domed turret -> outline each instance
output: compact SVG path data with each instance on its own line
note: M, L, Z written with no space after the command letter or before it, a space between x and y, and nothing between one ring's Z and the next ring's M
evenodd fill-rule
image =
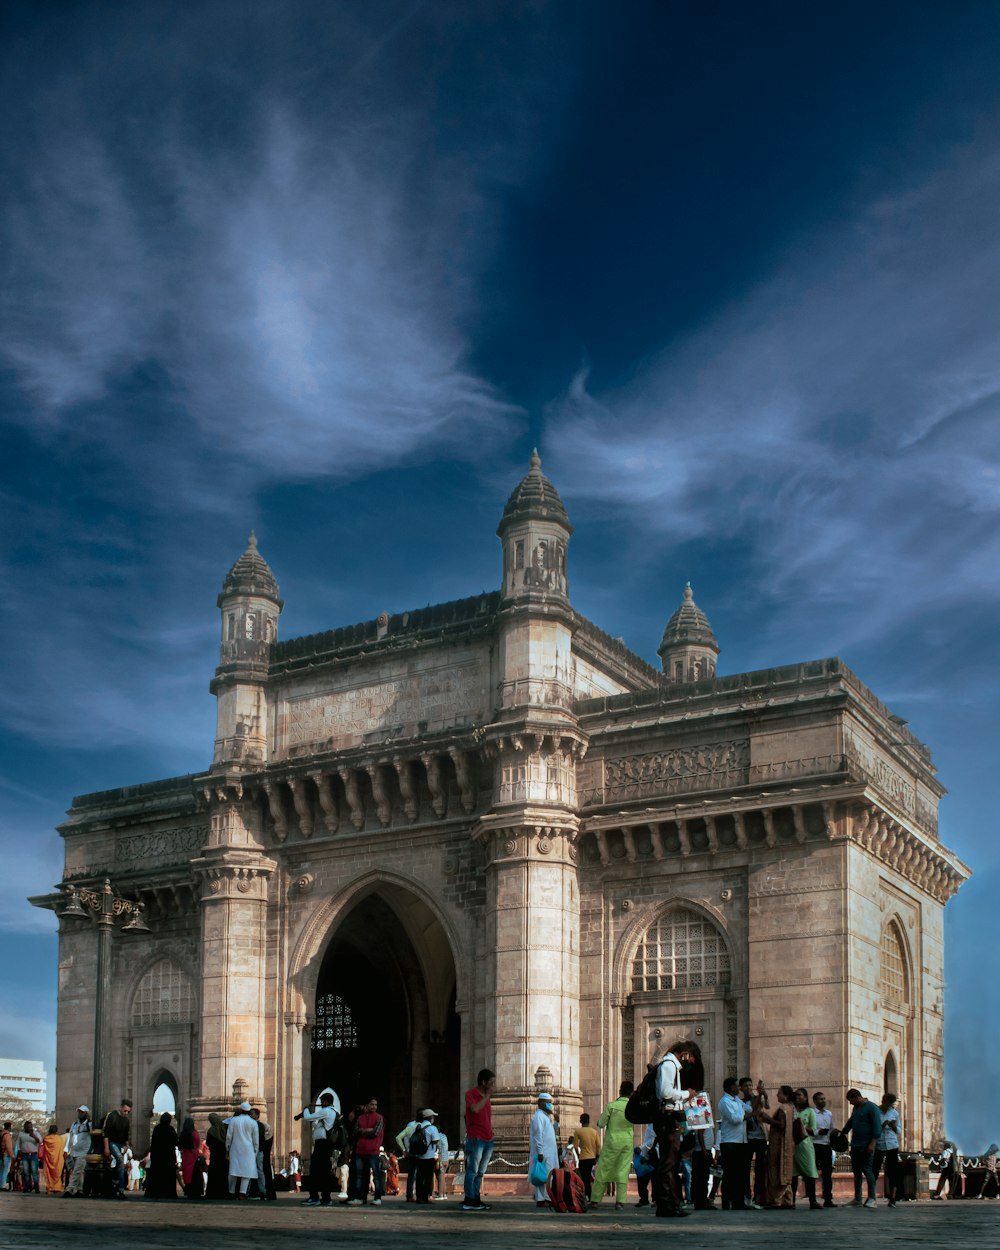
M246 550L229 570L216 603L222 614L222 631L219 666L210 688L218 700L216 742L214 760L216 765L266 761L266 714L261 693L267 674L270 645L277 640L279 615L283 607L276 579L267 563L258 551L255 534L251 531Z
M694 601L691 585L689 581L685 587L683 601L667 622L658 652L661 658L663 671L672 681L681 682L695 681L715 675L717 657L720 649L708 619Z
M568 598L567 566L567 545L573 529L564 505L554 485L541 471L541 462L536 448L532 453L529 471L510 495L496 531L502 542L504 563L503 586L504 597L509 600L542 594Z
M283 606L276 580L269 566L258 551L255 533L251 531L246 549L227 573L217 604L223 613L222 661L260 658L261 649L277 639L277 620Z
M255 533L250 531L247 549L234 564L227 575L219 599L220 608L224 597L235 594L246 594L257 595L271 599L280 609L283 605L279 597L278 585L269 566L258 551Z

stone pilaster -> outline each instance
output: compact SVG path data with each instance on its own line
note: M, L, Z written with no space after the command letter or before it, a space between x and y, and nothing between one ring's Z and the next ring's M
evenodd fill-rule
M487 913L492 917L489 936L497 1092L493 1100L495 1136L510 1149L524 1148L536 1097L536 1073L540 1067L550 1071L557 1113L563 1124L575 1123L582 1109L579 1049L579 892L574 841L577 831L574 817L527 809L514 818L495 815L484 818L476 830L488 851Z
M212 812L210 842L200 857L192 861L201 904L202 1012L200 1090L194 1105L199 1111L228 1106L235 1081L245 1081L252 1102L263 1107L272 1082L265 1069L265 1035L275 1007L268 999L268 970L266 964L266 926L269 880L277 864L263 854L256 836L257 811L244 799L228 797Z

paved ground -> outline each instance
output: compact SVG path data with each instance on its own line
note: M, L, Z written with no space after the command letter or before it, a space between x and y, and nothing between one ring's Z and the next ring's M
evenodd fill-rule
M524 1198L499 1198L487 1214L464 1213L456 1200L420 1207L388 1198L381 1208L303 1208L298 1199L283 1194L276 1203L153 1202L136 1196L118 1202L0 1193L0 1246L5 1250L63 1250L92 1247L96 1250L205 1250L225 1244L245 1250L370 1250L399 1246L414 1250L439 1250L443 1241L473 1246L480 1250L647 1250L653 1238L683 1250L880 1250L899 1247L956 1250L1000 1250L1000 1201L919 1202L874 1211L840 1206L835 1210L744 1213L702 1212L683 1220L656 1220L645 1207L568 1216L537 1210Z

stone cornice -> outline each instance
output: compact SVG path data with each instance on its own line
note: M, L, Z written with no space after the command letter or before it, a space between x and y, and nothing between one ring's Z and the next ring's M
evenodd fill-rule
M772 851L813 842L853 842L937 901L945 904L971 874L967 866L937 841L908 826L883 808L869 789L860 785L849 788L835 787L794 794L748 796L736 804L722 796L716 801L673 804L591 817L582 821L579 838L592 837L601 868L639 863L647 859L655 862L725 855L728 860L744 858L747 853Z

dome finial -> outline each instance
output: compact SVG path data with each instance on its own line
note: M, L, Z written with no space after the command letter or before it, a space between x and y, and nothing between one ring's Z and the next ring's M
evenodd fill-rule
M687 604L693 602L693 590L690 581L685 582L684 595L684 600Z
M532 472L540 472L541 468L541 461L537 448L533 448L530 460L530 468Z
M257 539L254 530L251 530L248 538L248 550L257 550Z

